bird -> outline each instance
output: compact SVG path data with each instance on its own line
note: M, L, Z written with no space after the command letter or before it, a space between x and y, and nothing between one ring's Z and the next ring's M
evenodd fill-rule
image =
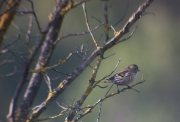
M131 83L134 81L137 74L140 70L139 69L137 65L136 64L132 64L130 65L126 68L118 72L118 73L107 79L106 79L105 83L112 83L117 85L118 86L126 86L131 87L127 85Z

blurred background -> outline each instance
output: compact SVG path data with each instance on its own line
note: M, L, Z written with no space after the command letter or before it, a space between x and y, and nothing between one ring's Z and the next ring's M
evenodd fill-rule
M138 75L135 81L136 83L141 79L142 75L148 75L146 82L135 87L140 93L130 90L115 96L103 102L101 117L100 121L111 122L144 122L176 122L180 120L180 109L179 105L180 101L179 93L180 81L180 53L180 43L179 39L180 17L179 10L180 0L174 0L168 1L160 0L155 0L146 11L148 13L155 13L153 14L146 14L139 20L134 25L131 29L131 31L137 26L139 26L132 37L128 40L115 46L106 52L105 57L115 53L113 56L103 61L98 72L97 79L100 79L109 74L114 68L119 59L122 59L116 71L116 72L126 67L130 64L134 63L138 65L141 72ZM5 54L0 55L0 61L7 59L15 61L0 67L0 74L6 74L11 72L16 65L17 71L12 77L0 77L0 120L5 121L5 118L8 113L9 104L21 76L24 59L19 56L29 57L25 54L28 52L26 47L24 44L26 38L23 32L27 32L30 17L28 16L17 15L5 38L5 44L9 44L16 39L18 34L21 35L20 40L11 47L11 50L17 52ZM127 9L126 17L116 26L114 28L119 31L131 15L145 0L129 0L129 5L127 0L110 0L108 3L109 10L108 14L110 26L114 24L123 16ZM78 100L84 92L89 82L92 72L92 71L89 67L65 90L66 91L55 100L64 106L72 104L73 100ZM64 59L70 52L75 51L78 46L88 42L90 47L94 44L89 34L86 35L66 38L58 43L51 60L50 65L57 63L59 59ZM87 30L85 23L83 11L81 5L69 12L65 18L61 33L65 35L72 33L82 32ZM39 20L42 29L46 28L48 21L48 15L53 12L55 1L43 0L34 1L35 10ZM102 1L97 1L95 0L87 3L87 10L91 29L99 24L92 16L104 22L103 13L103 6ZM82 59L77 56L73 56L66 64L57 68L59 70L65 73L70 73L82 63ZM107 92L108 88L104 89L96 88L87 99L83 106L92 105ZM48 89L46 83L43 82L33 106L33 107L39 105L47 97ZM56 115L62 110L54 101L40 117L41 118ZM83 118L82 121L91 122L97 120L99 105L93 111L93 112ZM59 76L61 77L57 80L52 81L52 88L56 88L60 81L67 77L65 76L51 71L47 74L52 78ZM38 35L39 36L36 23L34 21L33 24L30 46L36 43ZM103 45L104 37L100 38L100 37L103 32L103 26L96 31L94 31L94 35L97 40L99 39L99 44ZM19 10L30 10L30 3L24 1ZM63 121L67 114L62 117L50 120L47 122ZM110 33L110 38L114 37L112 29ZM90 65L94 67L96 63L96 60ZM16 25L24 31L21 31L14 26ZM115 85L111 91L112 92L116 91ZM88 55L95 49L92 48ZM1 14L5 10L1 9ZM106 84L102 83L100 85L104 86Z

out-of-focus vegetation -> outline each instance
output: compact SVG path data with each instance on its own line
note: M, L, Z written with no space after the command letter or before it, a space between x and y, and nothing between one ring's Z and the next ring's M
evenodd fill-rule
M114 48L110 49L105 55L109 55L113 53L117 53L114 56L103 61L103 64L100 68L98 78L101 78L105 75L109 74L114 68L120 57L121 61L118 70L124 68L128 65L134 63L138 65L141 71L135 81L136 82L141 79L142 74L148 75L146 82L134 88L141 92L140 94L132 90L130 90L105 101L103 104L101 116L101 121L126 122L177 122L180 118L179 114L180 110L179 106L180 100L179 94L180 94L179 84L180 80L180 72L179 67L180 57L179 53L180 49L180 36L179 32L180 24L180 15L179 13L180 9L178 5L180 5L180 1L176 0L167 1L161 0L155 0L151 6L145 11L156 14L154 16L151 14L144 15L136 24L138 27L135 33L128 41L121 43ZM4 120L8 112L9 103L17 84L21 74L21 59L14 57L15 62L10 65L5 65L0 68L0 73L3 74L11 72L16 64L18 71L14 76L4 78L0 78L0 120ZM92 41L90 35L85 35L85 36L66 39L59 43L51 60L50 64L54 64L60 59L64 59L68 53L75 49L75 45L84 43L88 41L92 45ZM62 29L62 33L71 33L80 32L86 30L83 12L81 5L72 11L70 11L64 21L64 24ZM86 87L92 71L88 69L75 81L82 85L77 87L74 82L57 100L60 103L71 104L69 98L73 99L76 95L76 99L80 98ZM48 16L52 9L55 1L43 1L43 6L41 0L35 1L35 9L41 25L44 29L48 21ZM113 23L122 16L126 8L122 1L114 0L110 0L109 17L109 23ZM87 8L89 16L93 15L97 18L103 20L103 13L100 2L96 2L92 1L87 4ZM115 29L119 30L124 24L130 16L144 0L137 0L139 1L130 0L128 12L124 19ZM92 104L98 100L102 96L106 93L107 89L97 89L91 93L96 95L92 98L87 100L84 104ZM40 90L34 105L39 105L45 98L47 94L43 94L49 90L44 82ZM26 30L28 26L28 17L21 17L17 16L14 21L21 29ZM43 117L57 114L60 110L55 102L54 102L42 116ZM60 67L61 71L68 72L72 68L77 68L74 64L79 63L79 59L76 57L73 58L73 64L69 62L64 66ZM98 111L98 107L90 114L81 120L88 122L96 121ZM6 40L13 40L17 34L17 30L12 25L6 36ZM92 27L98 24L96 20L90 18L90 23ZM1 62L5 58L12 58L12 55L1 55L0 58ZM19 44L14 46L14 49L21 48L24 50L23 44L17 43ZM99 38L102 32L98 31L95 34L96 38ZM37 32L36 26L32 29L35 36ZM61 120L62 119L58 118L57 119L47 120L53 122ZM56 80L53 85L56 86L60 80ZM52 71L51 76L56 76ZM117 89L115 86L112 91ZM27 6L25 2L23 6ZM22 36L22 40L26 37ZM61 76L62 80L65 76Z

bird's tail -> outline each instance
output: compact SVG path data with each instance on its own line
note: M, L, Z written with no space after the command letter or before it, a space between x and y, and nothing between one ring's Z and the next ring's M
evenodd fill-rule
M103 82L106 83L113 83L108 79L107 79Z
M104 83L108 83L108 80L105 80Z

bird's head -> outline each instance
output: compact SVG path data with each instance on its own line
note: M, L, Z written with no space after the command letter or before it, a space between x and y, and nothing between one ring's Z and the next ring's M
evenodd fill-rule
M128 68L136 72L139 72L140 71L137 65L136 64L132 64L128 66Z

